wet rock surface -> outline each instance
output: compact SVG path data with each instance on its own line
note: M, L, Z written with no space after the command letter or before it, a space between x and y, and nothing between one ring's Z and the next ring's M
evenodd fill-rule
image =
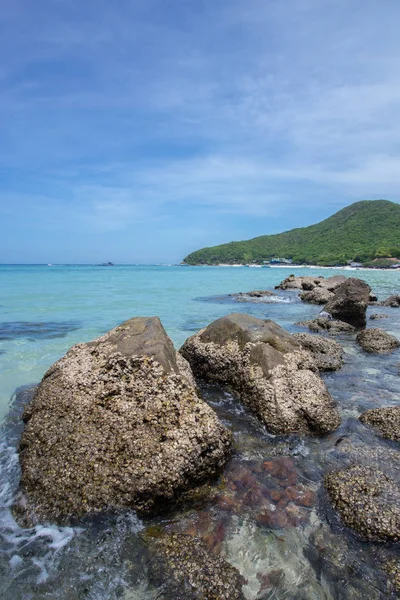
M245 580L236 569L220 556L211 553L203 542L189 535L174 533L155 534L153 537L150 531L146 537L150 552L154 557L151 563L151 577L162 586L161 588L166 597L176 600L244 600L242 589Z
M320 371L334 371L338 370L342 367L344 350L342 346L337 342L331 339L328 339L321 336L305 333L297 333L292 336L297 340L303 348L311 353L315 361L317 366Z
M368 410L360 416L360 420L363 424L368 425L376 429L379 434L386 439L398 442L400 442L400 406L394 407L382 407Z
M213 410L197 396L189 364L175 351L158 318L133 318L93 342L75 346L48 370L24 414L25 426L20 445L21 487L14 511L20 522L29 525L33 520L63 522L70 517L128 507L143 513L153 513L165 508L187 490L219 471L225 464L230 451L231 435L219 421Z
M317 366L310 353L303 350L299 343L287 332L272 321L264 321L244 314L234 313L215 321L185 342L181 350L182 354L190 363L195 375L207 381L216 382L228 387L238 394L243 403L253 410L270 431L274 433L295 432L317 433L322 434L336 429L341 421L334 402L324 383L316 373Z
M400 342L397 338L378 328L371 328L358 333L356 339L357 343L367 352L371 353L384 354L391 352L400 346Z
M376 542L385 542L389 541L396 542L400 540L400 488L393 480L377 469L357 465L353 465L345 469L328 474L325 478L325 486L332 504L339 514L344 524L359 534L363 539Z
M362 280L355 278L350 278L335 289L335 295L325 306L325 310L331 314L334 318L350 324L356 327L363 328L366 324L366 311L369 304L370 287Z
M317 317L316 319L305 321L300 322L296 323L296 326L303 327L307 327L311 331L317 333L322 332L326 332L333 335L341 333L351 333L355 331L355 328L349 324L339 320L335 320L323 317Z

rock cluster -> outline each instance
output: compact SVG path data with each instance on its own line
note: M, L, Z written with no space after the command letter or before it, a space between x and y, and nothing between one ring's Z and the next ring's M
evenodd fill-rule
M391 296L384 300L377 303L378 306L384 306L396 308L400 307L400 294L396 294Z
M254 411L270 432L277 433L300 432L323 434L336 429L341 421L334 402L324 383L316 373L317 366L310 353L304 350L290 334L272 321L258 319L249 315L235 313L217 320L187 340L181 349L181 353L189 362L195 375L208 381L219 383L228 387L235 392L246 405Z
M383 330L376 328L371 328L358 333L356 339L357 343L367 352L372 353L383 354L391 352L400 346L400 342L396 337L389 334Z
M372 426L384 438L395 441L400 442L400 406L393 407L386 407L371 409L366 411L360 416L360 420L363 424Z
M256 302L268 297L275 296L273 292L266 290L253 290L249 292L241 292L228 295L233 298L239 302Z
M225 464L230 452L231 433L221 424L213 410L197 396L189 365L175 350L157 317L131 319L93 342L76 345L46 373L24 415L25 427L20 446L21 488L14 512L22 523L29 524L31 519L50 520L62 523L70 517L128 507L145 514L162 510L177 499L182 492L218 472Z
M327 339L323 337L306 333L298 333L293 335L297 342L306 350L310 351L315 361L317 366L320 371L333 371L338 370L342 367L344 350L342 346L337 342L331 339Z
M275 288L284 290L291 289L298 289L306 291L311 291L318 287L319 287L329 292L333 292L338 287L346 280L346 277L342 275L333 276L326 279L322 276L315 277L305 276L296 276L292 273Z
M396 542L400 540L400 489L395 482L379 470L354 464L348 468L327 475L325 479L325 486L331 501L333 505L339 513L344 524L354 530L365 539L369 541L383 542L390 541Z
M152 581L162 585L163 593L172 594L175 599L196 600L244 600L242 589L245 580L236 569L221 557L211 553L205 545L199 540L187 535L175 533L166 533L159 535L147 535L147 541L150 552L153 557L149 564Z

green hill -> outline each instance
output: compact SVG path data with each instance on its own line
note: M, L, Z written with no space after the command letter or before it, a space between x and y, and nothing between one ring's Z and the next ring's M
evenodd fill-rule
M246 241L232 242L195 251L184 258L184 263L192 265L225 263L234 264L257 262L278 258L292 259L294 263L301 264L335 265L344 264L348 261L366 262L381 257L400 257L400 205L386 200L376 200L374 201L361 201L346 207L320 223L303 228L294 229L280 234L260 236Z

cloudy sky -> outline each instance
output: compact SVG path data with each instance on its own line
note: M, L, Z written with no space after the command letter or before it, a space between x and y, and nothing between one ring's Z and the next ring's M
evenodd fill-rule
M317 222L353 201L380 198L400 201L400 0L72 0L3 0L0 13L0 262L176 262L198 247L280 231Z

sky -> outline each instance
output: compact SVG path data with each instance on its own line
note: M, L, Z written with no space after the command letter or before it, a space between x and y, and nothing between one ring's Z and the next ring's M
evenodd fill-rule
M84 0L2 0L0 19L0 263L177 263L193 249L282 231L318 222L354 201L383 198L400 202L400 0Z

